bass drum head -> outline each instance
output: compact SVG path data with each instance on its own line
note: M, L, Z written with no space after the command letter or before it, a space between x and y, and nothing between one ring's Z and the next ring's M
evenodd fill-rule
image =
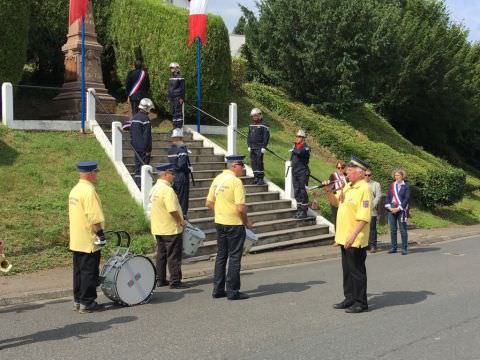
M139 304L149 299L155 287L155 268L150 260L142 256L133 256L124 263L122 265L118 272L116 280L116 290L121 301L128 305L134 305Z

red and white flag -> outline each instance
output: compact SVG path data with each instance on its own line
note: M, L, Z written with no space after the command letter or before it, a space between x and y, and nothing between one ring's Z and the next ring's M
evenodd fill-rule
M69 3L69 26L73 23L78 19L83 17L86 16L87 12L88 0L70 0Z
M207 30L207 16L206 12L207 0L191 0L190 3L189 29L189 37L188 42L190 46L198 36L204 46L206 44Z

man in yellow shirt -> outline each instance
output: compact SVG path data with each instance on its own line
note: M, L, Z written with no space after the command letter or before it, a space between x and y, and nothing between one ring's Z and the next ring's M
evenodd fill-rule
M365 226L371 221L372 195L367 182L365 180L365 172L369 167L367 163L357 157L353 157L347 167L347 176L349 183L334 195L330 186L324 187L331 205L338 207L335 241L341 248L342 259L343 279L344 300L333 307L337 309L344 309L348 313L359 313L368 310L367 295L367 276L365 264L369 235L369 226Z
M182 209L172 185L175 175L175 168L174 164L162 164L156 167L159 172L159 178L150 193L151 209L151 232L155 236L157 243L156 265L157 273L157 286L165 286L170 284L170 288L178 289L189 287L181 282L182 273L181 272L183 236L183 230L186 223L184 219ZM166 279L166 273L167 263L170 275L170 283Z
M105 243L105 236L103 230L104 217L99 197L95 190L94 184L97 180L97 161L84 161L77 164L80 180L70 192L69 199L70 241L70 249L73 253L73 274L74 310L80 313L88 313L99 309L102 307L95 301L97 297L96 288L98 284L99 276L99 267L101 252L101 248Z
M239 300L248 299L248 295L239 291L240 289L240 275L241 261L245 238L245 227L249 228L253 227L247 216L247 209L245 203L245 190L241 180L239 177L243 175L244 165L243 161L244 156L236 155L226 156L227 169L215 178L210 187L206 203L207 207L214 210L215 217L214 218L217 234L217 254L215 264L213 290L212 297L217 298L226 297L230 300ZM227 275L226 273L226 267L227 259L229 264Z

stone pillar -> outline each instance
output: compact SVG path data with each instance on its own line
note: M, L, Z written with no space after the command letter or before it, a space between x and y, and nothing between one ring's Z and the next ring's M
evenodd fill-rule
M67 119L78 120L80 116L81 106L81 33L82 21L79 19L69 26L67 37L67 41L63 47L65 68L64 82L62 90L58 96L54 98L57 117L63 120ZM87 15L85 19L85 76L86 88L94 88L96 93L97 107L97 112L102 113L114 113L116 105L114 98L109 95L104 85L100 58L103 48L98 42L94 24L93 9L93 4L89 0L88 5Z
M2 95L2 124L10 128L13 124L14 117L13 108L13 88L12 84L8 82L3 82L1 91Z
M232 102L229 106L229 125L227 129L227 155L232 155L236 154L236 147L237 149L236 143L237 137L236 139L237 121L237 104Z

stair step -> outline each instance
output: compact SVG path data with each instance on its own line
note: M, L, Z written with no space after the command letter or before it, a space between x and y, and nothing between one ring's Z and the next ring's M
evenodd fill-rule
M201 163L193 163L191 164L193 168L194 171L205 171L212 170L221 171L225 169L225 162L205 162ZM124 162L126 167L131 171L134 171L135 167L135 165L133 162L129 163ZM161 163L159 162L153 162L151 158L150 164L151 163L154 168L156 166L155 165ZM166 162L168 163L168 159Z
M152 141L156 141L160 140L169 141L171 140L171 132L163 133L152 132ZM184 137L183 138L185 142L188 142L193 140L193 135L189 133L184 133ZM122 139L126 140L130 140L130 134L127 130L122 133ZM105 131L106 136L111 140L111 131Z
M198 147L194 148L189 149L191 153L189 154L190 156L205 155L214 155L213 148L205 148ZM158 147L158 148L154 146L151 153L153 156L160 155L168 155L168 147ZM123 156L127 157L130 156L134 157L134 150L129 147L123 149Z
M260 193L256 193L246 194L246 201L247 203L265 201L272 201L280 199L280 194L277 192L264 192ZM207 197L202 197L194 198L190 197L189 202L189 206L194 207L199 207L205 204L206 198Z
M189 155L189 158L192 163L200 163L198 164L207 163L219 163L221 162L225 164L224 157L223 155ZM151 156L151 164L164 163L169 162L168 156L166 155L155 155ZM134 164L134 158L133 154L130 156L123 156L123 162L126 164Z
M268 190L268 185L256 185L252 184L254 185L244 185L245 190L247 194L254 193L267 192ZM209 187L200 188L196 187L190 187L190 197L195 198L202 197L206 197L208 193L209 189Z
M190 188L190 189L201 188L210 187L211 183L213 182L214 178L212 177L213 178L203 179L195 179L195 187L192 186L193 185L192 183ZM241 179L244 185L248 185L253 184L254 179L255 178L251 177L244 176L239 178Z
M291 208L291 201L282 199L281 200L269 201L258 202L247 204L247 210L249 213L252 212L270 211L280 209ZM188 214L189 219L207 218L213 216L213 211L205 207L200 207L198 208L193 208L189 209Z
M194 169L193 174L195 181L200 180L198 181L205 180L210 180L210 178L213 182L214 177L215 177L223 171L222 169L216 170L198 170L198 171ZM133 177L135 175L134 172L134 167L132 167L130 173ZM154 169L153 171L154 177L158 174L156 169ZM244 171L244 175L245 177L245 173Z
M325 234L308 237L297 239L283 241L261 245L254 246L250 249L250 253L257 253L272 250L291 248L309 247L323 245L330 245L334 240L334 235L330 233Z
M171 140L164 140L152 139L152 144L153 146L166 147L170 147L172 144ZM187 147L187 148L194 147L203 147L203 140L191 140L187 141L183 141ZM122 140L123 142L123 146L129 146L130 142L130 138L124 138L123 136Z

